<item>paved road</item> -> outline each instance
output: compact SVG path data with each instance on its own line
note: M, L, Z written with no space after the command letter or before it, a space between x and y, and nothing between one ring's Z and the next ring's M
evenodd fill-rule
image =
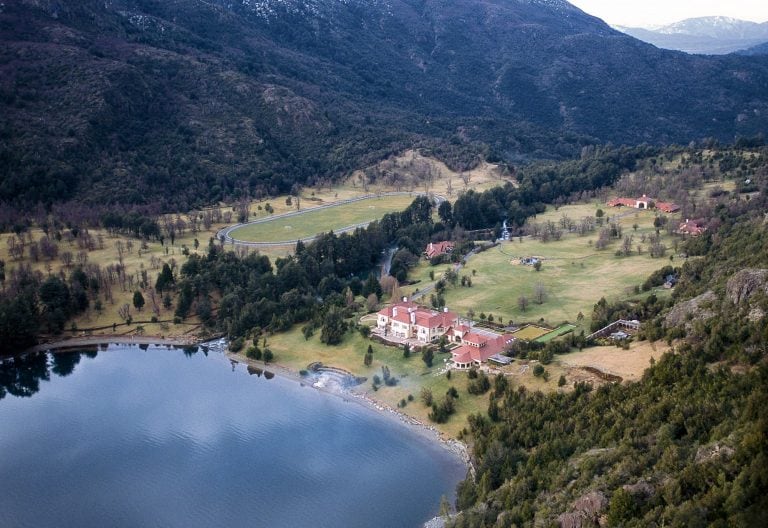
M217 238L224 243L246 247L263 248L293 246L300 240L306 243L314 241L318 235L297 239L274 242L256 242L237 239L232 236L232 232L244 226L260 224L280 219L293 217L311 212L365 200L388 196L424 196L424 192L390 192L379 194L373 194L340 201L303 210L290 212L258 219L245 223L237 224L224 228L217 233ZM375 219L334 230L334 233L339 234L353 231L359 228L368 227ZM442 195L431 194L437 205L446 200Z

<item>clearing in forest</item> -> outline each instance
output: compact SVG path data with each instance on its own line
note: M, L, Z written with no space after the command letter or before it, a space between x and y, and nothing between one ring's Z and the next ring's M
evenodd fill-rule
M606 374L619 376L626 381L636 381L640 379L643 373L650 365L651 359L657 360L666 352L670 350L669 346L662 342L654 343L644 341L631 344L628 350L612 346L601 346L589 348L579 352L557 356L557 360L563 367L576 368L594 368Z
M336 230L370 221L377 220L389 213L406 209L416 197L409 195L383 196L322 208L308 210L301 214L248 225L233 230L230 234L234 239L252 242L273 242L291 241L309 237L322 233Z

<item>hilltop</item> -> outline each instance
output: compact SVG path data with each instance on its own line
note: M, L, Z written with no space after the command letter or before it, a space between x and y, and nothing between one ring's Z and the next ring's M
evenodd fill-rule
M182 210L223 199L288 192L292 187L342 175L413 147L442 159L452 170L467 170L483 159L517 164L534 158L569 158L591 143L684 142L709 137L727 140L764 131L768 122L768 61L763 57L692 57L657 49L621 33L563 1L462 0L450 3L410 0L336 2L331 0L171 2L70 0L26 0L4 4L0 11L0 110L6 118L0 126L0 200L18 206L74 200L99 205L107 203L154 204L161 210Z

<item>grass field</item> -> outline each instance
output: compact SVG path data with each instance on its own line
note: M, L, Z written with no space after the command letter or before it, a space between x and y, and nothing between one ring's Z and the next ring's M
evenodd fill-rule
M613 241L606 249L599 251L594 248L597 232L581 237L575 234L564 235L560 241L544 242L528 237L503 243L498 247L472 257L461 274L472 276L473 287L449 287L446 292L446 305L455 312L464 313L471 309L477 313L484 312L503 317L505 321L522 322L542 321L552 326L566 322L575 322L580 311L586 318L579 325L588 326L593 306L602 296L611 301L631 297L633 287L639 285L654 271L670 263L669 257L655 259L648 256L647 245L641 242L641 237L655 232L653 225L654 216L651 212L630 210L620 220L625 234L633 237L633 253L629 256L616 257L615 253L620 247L620 241ZM576 219L588 210L594 212L594 205L563 206L556 213L548 212L553 220L564 214ZM531 267L519 264L520 257L537 256L543 259L542 269L538 272ZM541 284L545 292L544 303L538 304L535 299L536 284ZM664 235L663 242L670 248L668 255L673 253L674 238ZM519 297L525 297L530 301L524 312L518 304ZM637 253L637 245L645 246L641 255Z
M231 233L232 237L239 240L259 242L277 242L300 239L368 221L379 219L387 213L404 210L413 202L415 196L404 195L375 198L307 212L294 217L280 218L263 223L244 226L235 230Z
M441 399L450 386L455 386L460 393L456 413L448 423L437 427L443 432L454 437L466 424L466 418L470 413L485 412L488 404L488 395L474 396L466 392L467 377L465 373L453 372L449 381L443 371L444 361L449 358L449 354L435 356L433 367L428 368L418 354L405 359L401 348L388 346L366 340L356 332L347 334L343 342L336 346L326 346L319 341L319 332L306 341L298 326L289 331L267 338L267 346L275 353L275 361L281 365L297 370L305 369L311 362L320 361L326 365L342 368L359 376L367 377L368 381L354 390L394 407L404 398L407 402L409 394L415 398L402 411L425 423L429 423L428 415L429 409L420 402L421 389L426 387L432 391L436 400ZM385 364L399 381L395 387L384 386L373 392L371 380L375 374L381 376L381 368ZM363 359L369 345L373 348L373 364L369 367L364 366Z
M576 325L570 324L565 324L560 326L554 330L533 340L538 343L546 343L556 338L569 333L578 328Z
M512 333L516 338L531 341L548 334L551 332L551 329L539 327L534 325L529 325L522 328Z
M636 381L640 379L645 369L649 367L652 358L657 360L671 348L662 342L654 343L644 341L630 344L630 350L625 350L612 346L593 347L579 352L575 352L557 357L557 362L565 368L577 368L592 367L606 373L620 376L626 381Z

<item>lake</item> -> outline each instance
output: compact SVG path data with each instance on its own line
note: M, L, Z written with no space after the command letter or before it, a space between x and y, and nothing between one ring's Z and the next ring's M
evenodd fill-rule
M0 526L60 527L217 526L281 527L416 527L436 514L442 494L453 500L456 483L465 476L465 466L433 439L406 426L397 419L278 376L250 375L244 366L233 364L220 352L196 353L163 347L110 345L107 351L42 355L0 367Z

